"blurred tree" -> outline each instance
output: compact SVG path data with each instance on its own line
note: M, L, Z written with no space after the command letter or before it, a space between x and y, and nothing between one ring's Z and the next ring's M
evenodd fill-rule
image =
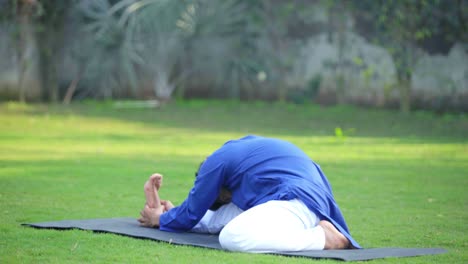
M308 33L301 30L310 24L307 17L300 16L299 12L316 8L310 1L305 0L283 1L279 0L245 1L239 0L234 2L245 7L237 15L239 22L234 24L239 27L236 31L232 31L232 36L234 40L238 40L239 45L236 46L234 59L231 64L237 67L238 71L233 71L236 76L240 76L240 81L233 86L244 87L248 95L253 94L255 89L262 85L262 83L273 91L278 101L285 101L287 96L288 90L287 76L292 69L300 45L299 41L308 37Z
M335 38L335 42L337 43L337 61L335 67L335 73L337 96L337 100L340 104L345 102L345 78L346 64L345 53L348 40L346 36L347 31L348 31L346 23L349 19L347 15L349 8L349 1L343 0L329 0L324 2L327 8L328 16L328 24L329 30L328 34L330 39Z
M259 17L262 18L261 25L264 29L266 38L271 45L262 47L265 55L272 60L266 65L271 65L269 71L271 76L274 76L277 86L277 99L282 102L286 101L287 90L287 86L285 82L286 75L290 67L291 67L290 52L288 52L289 44L286 37L288 33L288 21L293 14L296 7L294 2L283 2L263 0L261 3L261 7L258 9Z
M0 2L0 22L9 22L14 26L13 35L14 33L13 41L16 48L16 59L18 67L17 81L18 93L18 97L19 101L24 102L26 101L26 89L25 82L27 70L31 67L32 62L31 58L30 45L29 41L35 39L35 33L34 20L43 13L42 11L42 7L37 0L16 0L12 1L8 1Z
M192 32L194 7L193 1L187 0L183 1L153 0L123 0L119 1L98 0L94 1L83 1L79 7L84 18L83 22L86 28L87 32L91 33L94 43L98 49L97 53L102 55L110 52L116 54L119 59L108 65L107 74L114 85L124 82L125 77L132 88L133 97L136 93L139 85L137 81L139 76L152 80L152 87L155 96L163 100L169 100L178 82L187 75L188 69L181 67L177 67L183 54L184 42ZM96 56L90 56L87 63L92 65L95 60ZM101 74L107 69L100 69ZM108 93L106 97L112 96Z
M42 12L35 20L38 49L40 78L42 91L43 91L43 99L52 102L56 102L59 100L58 67L59 63L58 59L61 58L60 53L63 49L64 43L64 31L65 19L68 13L73 6L74 1L48 0L35 0L41 7Z
M225 56L217 58L220 69L213 71L217 74L216 81L216 86L226 90L221 92L230 98L240 99L242 93L246 94L248 99L251 99L256 86L256 74L263 68L256 45L258 38L258 31L255 15L260 3L253 1L230 0L228 1L217 1L220 3L213 5L212 1L203 0L199 2L200 15L196 25L198 30L194 32L194 38L206 38L217 41L213 46L220 44L226 52Z
M18 73L18 79L19 101L24 103L26 100L26 88L24 84L25 78L25 74L30 63L27 53L27 41L32 38L33 30L32 21L36 16L40 14L40 6L37 1L33 0L22 0L20 1L13 1L14 9L16 9L16 16L18 32L16 41L17 43L17 49Z
M189 69L182 67L177 67L183 54L183 44L191 30L191 17L194 11L194 7L192 1L136 1L127 6L125 11L121 17L119 22L124 28L125 36L128 36L127 40L130 47L134 47L136 53L140 56L143 68L146 76L153 80L152 85L155 96L163 100L169 100L177 85L188 73Z
M184 83L191 76L202 69L208 69L210 78L215 80L215 86L222 88L222 93L231 98L240 98L242 93L247 95L247 98L254 98L254 92L260 81L269 80L269 84L278 90L278 100L285 100L286 92L285 76L292 64L291 52L298 49L292 49L287 39L289 22L293 16L296 7L294 3L288 3L280 1L253 1L231 0L219 1L197 0L172 1L162 0L123 0L117 1L98 0L94 1L83 1L82 9L88 19L86 23L95 39L108 39L105 43L95 42L101 46L109 42L119 49L129 78L135 81L137 72L142 72L145 77L153 79L154 96L164 100L170 99L176 87ZM216 49L221 49L220 55L212 60L206 58L214 56ZM262 72L266 77L259 80L258 75ZM200 48L199 43L210 42ZM200 74L197 78L204 78ZM111 38L116 35L120 37Z
M80 79L87 79L92 85L86 89L85 94L91 94L93 97L111 99L119 96L125 96L136 97L139 83L137 82L138 76L136 69L142 63L142 59L131 42L131 38L126 35L125 28L128 21L120 18L128 7L129 1L125 1L119 5L115 4L116 1L100 0L82 0L77 4L72 17L75 19L76 28L75 37L79 41L73 41L70 50L71 55L77 62L78 66L71 83L68 88L63 102L66 103L70 100Z
M398 86L400 93L400 110L407 113L411 108L411 78L414 67L420 54L418 51L423 45L425 41L437 35L447 41L461 40L466 42L466 22L467 0L461 0L446 1L440 0L354 0L350 2L354 8L355 16L358 23L366 25L367 35L378 44L386 48L393 57L396 68L398 80ZM361 32L364 36L366 32Z
M397 69L402 111L409 111L411 99L411 75L421 49L432 50L436 40L444 39L447 46L455 41L467 41L466 31L467 0L330 0L256 1L234 0L213 1L209 0L96 0L65 1L47 0L15 0L7 3L0 0L0 18L18 22L17 44L19 67L18 79L20 100L25 100L23 80L23 75L29 65L24 55L25 44L31 36L35 36L37 41L41 84L45 100L57 101L59 96L57 69L61 59L72 57L72 63L67 64L71 81L63 101L70 102L81 78L89 83L86 93L95 97L114 98L118 96L137 97L149 87L153 96L166 100L171 98L176 88L183 94L185 87L203 86L210 87L207 95L242 99L259 98L260 89L282 101L286 99L288 84L288 77L301 46L312 34L322 32L328 28L338 46L338 56L335 68L337 77L336 82L339 102L343 102L346 35L349 20L343 14L351 10L355 15L355 20L364 35L386 48L393 57ZM324 10L328 10L329 21L315 22L310 17ZM311 12L318 6L317 12Z

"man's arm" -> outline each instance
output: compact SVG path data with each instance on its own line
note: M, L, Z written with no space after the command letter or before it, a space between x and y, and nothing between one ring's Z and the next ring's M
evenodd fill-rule
M180 232L188 231L197 224L217 198L224 180L225 166L221 159L216 157L220 155L209 156L200 169L194 185L185 201L181 205L174 208L159 216L159 223L160 229L165 231Z

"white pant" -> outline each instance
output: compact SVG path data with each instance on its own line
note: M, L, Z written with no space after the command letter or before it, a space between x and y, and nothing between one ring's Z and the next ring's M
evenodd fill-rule
M284 251L324 250L325 242L325 234L323 229L318 224L320 220L314 213L310 211L302 201L296 199L288 201L271 201L254 207L244 212L232 203L224 206L214 212L207 213L196 227L191 231L202 232L215 231L221 229L219 240L222 247L227 250L257 253L262 253Z
M191 232L202 233L218 234L229 222L244 211L232 203L230 203L220 207L218 210L214 211L208 210L207 212L199 222L196 226L191 229Z

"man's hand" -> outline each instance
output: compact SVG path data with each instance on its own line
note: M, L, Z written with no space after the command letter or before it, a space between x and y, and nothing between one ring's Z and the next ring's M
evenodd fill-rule
M147 205L145 205L144 209L140 212L141 218L137 219L139 220L141 226L152 227L159 227L160 223L160 216L164 213L165 209L165 206L159 206L156 208L151 208Z
M165 209L164 212L168 211L174 208L174 206L171 201L167 200L161 200L161 203Z

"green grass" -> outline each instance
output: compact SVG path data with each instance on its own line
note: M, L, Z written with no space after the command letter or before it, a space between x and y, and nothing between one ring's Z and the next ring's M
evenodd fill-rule
M251 133L282 138L294 142L321 165L333 187L336 198L342 209L354 237L365 247L442 247L448 250L447 254L409 258L377 260L371 263L468 263L468 136L468 117L463 115L448 115L440 116L425 112L404 115L397 112L380 110L367 110L345 106L324 108L318 106L210 101L173 102L160 109L116 109L109 103L81 103L68 107L45 105L0 104L0 236L0 263L81 263L86 262L135 263L311 263L310 259L277 256L234 253L166 244L108 234L94 234L83 231L38 230L21 226L20 223L56 220L132 216L136 217L144 202L143 183L152 172L161 172L166 176L161 195L177 204L183 201L193 182L194 174L200 161L227 140ZM338 126L344 135L334 133ZM336 261L326 260L319 263L331 263Z

